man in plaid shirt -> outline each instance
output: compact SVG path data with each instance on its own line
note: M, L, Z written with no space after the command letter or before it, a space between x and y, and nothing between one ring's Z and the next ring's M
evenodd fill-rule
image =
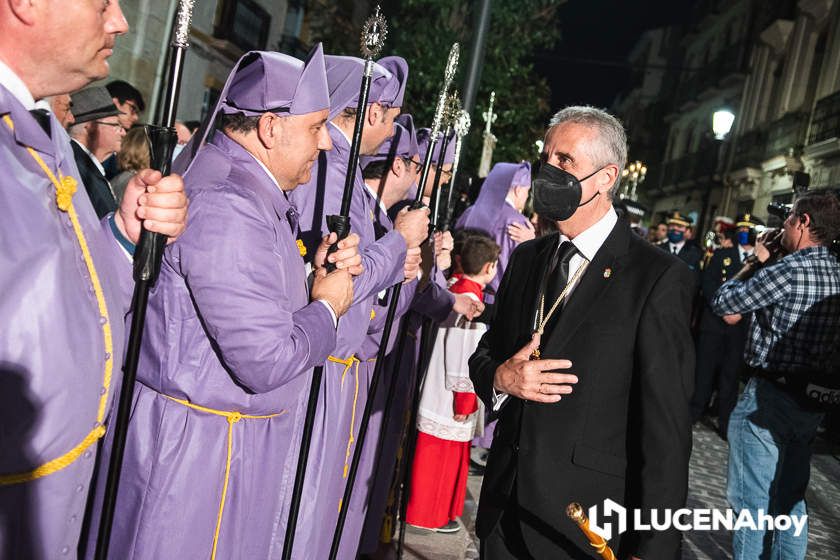
M747 508L757 520L760 514L802 516L806 514L804 498L810 474L810 446L827 405L840 405L840 377L837 361L840 344L840 263L828 249L840 234L840 201L834 193L825 192L807 192L797 198L780 235L780 243L764 240L758 242L754 258L749 259L739 274L720 288L714 297L713 310L730 323L737 322L743 313L752 313L749 337L745 351L745 359L753 374L731 416L728 430L729 448L728 500L737 513ZM807 529L797 536L793 528L773 531L740 529L734 534L733 551L735 560L765 558L804 559L807 547Z

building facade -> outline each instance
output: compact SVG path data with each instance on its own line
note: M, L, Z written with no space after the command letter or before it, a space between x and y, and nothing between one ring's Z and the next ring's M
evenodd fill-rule
M733 1L709 0L699 3L681 45L681 69L675 91L663 87L659 96L664 102L673 95L674 109L666 118L667 142L659 160L662 166L657 175L649 175L642 191L642 199L653 211L653 221L674 209L692 217L702 230L709 227L715 215L733 215L748 212L765 219L768 202L790 202L794 193L794 172L804 171L811 175L811 188L840 187L840 0L739 0ZM712 133L712 113L724 108L734 112L735 120L729 135L717 140Z
M190 46L186 56L178 113L179 120L201 120L216 101L228 74L238 58L249 50L276 50L285 46L290 51L296 45L295 41L304 31L304 0L203 0L195 3L190 39ZM130 26L129 33L119 38L113 55L110 60L111 70L109 79L123 79L139 89L145 98L147 107L141 119L146 122L153 121L161 103L166 75L168 49L177 3L172 0L127 0L121 4Z

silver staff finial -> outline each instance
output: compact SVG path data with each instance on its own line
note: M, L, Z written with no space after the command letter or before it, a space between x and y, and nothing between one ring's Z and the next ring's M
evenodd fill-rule
M377 57L382 49L388 32L387 22L382 14L378 5L377 6L374 14L368 18L363 27L361 39L361 51L364 57L368 59L372 59Z
M456 134L459 138L465 137L468 133L470 129L471 125L471 118L469 114L465 109L461 109L458 113L454 123L454 127Z
M189 32L195 0L180 0L177 16L176 24L172 46L180 48L188 48L189 44Z
M457 70L459 60L460 50L459 43L455 42L452 46L449 54L445 71L444 83L446 90L450 86Z

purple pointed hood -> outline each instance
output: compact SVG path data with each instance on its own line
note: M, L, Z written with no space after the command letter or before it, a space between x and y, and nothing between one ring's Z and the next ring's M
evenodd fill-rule
M425 157L428 150L430 133L430 128L422 128L417 131L417 137L419 148L419 152L421 161L425 161ZM454 162L455 154L455 134L453 130L450 136L446 151L443 158L443 164L450 164ZM442 135L435 147L435 152L432 158L432 164L437 165L440 160L440 153L442 146Z
M196 134L173 164L173 172L184 173L189 166L198 148L206 142L219 114L243 113L248 116L258 116L270 111L281 116L306 114L330 108L330 104L322 44L318 43L310 52L305 62L279 52L251 51L242 56L231 71L212 113L207 116L200 130L200 134Z
M500 212L506 203L507 194L513 186L530 186L530 164L526 162L516 163L496 163L483 183L478 197L470 212L464 220L458 224L458 229L467 228L474 228L486 231L492 231Z
M325 58L327 79L331 106L330 119L335 117L348 107L355 108L358 104L361 82L364 71L365 61L356 57L328 55ZM386 57L374 64L368 101L372 103L379 103L387 107L402 107L408 72L408 66L405 60L400 57Z

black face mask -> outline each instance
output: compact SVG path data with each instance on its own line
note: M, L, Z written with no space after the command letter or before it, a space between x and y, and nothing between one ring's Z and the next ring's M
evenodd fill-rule
M582 194L582 182L591 177L603 168L598 169L580 180L566 171L547 163L540 163L534 177L532 188L534 203L534 211L541 216L553 221L564 221L570 218L578 208L590 203L601 193L597 192L585 202L581 202Z

